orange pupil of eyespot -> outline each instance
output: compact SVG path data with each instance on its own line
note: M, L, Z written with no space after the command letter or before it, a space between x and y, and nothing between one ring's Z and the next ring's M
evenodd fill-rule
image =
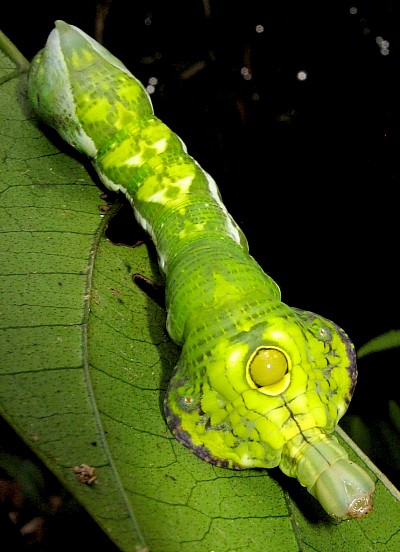
M250 375L253 381L257 386L262 387L277 383L286 373L288 369L288 364L287 359L283 352L276 349L268 348L261 349L256 353L251 362L249 369Z

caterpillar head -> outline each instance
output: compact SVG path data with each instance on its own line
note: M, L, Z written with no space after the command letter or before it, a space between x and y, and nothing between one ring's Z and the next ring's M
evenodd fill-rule
M166 404L170 424L179 439L184 432L189 434L194 446L205 446L212 462L233 467L271 467L279 465L286 444L295 436L311 428L318 428L326 432L332 431L347 409L355 386L357 374L354 348L344 332L331 322L315 314L290 308L282 303L277 303L276 309L261 316L249 315L248 321L231 322L233 314L225 312L226 326L221 326L224 315L213 315L218 320L213 325L208 317L196 319L187 335L180 360L171 381Z
M288 475L296 478L314 494L329 513L339 518L346 518L353 509L347 503L349 486L343 485L338 473L346 473L365 490L365 496L370 497L373 484L369 477L360 469L366 480L359 479L357 469L350 469L346 453L340 446L329 459L324 458L325 451L330 451L331 433L347 409L356 383L357 372L355 350L346 334L332 322L312 313L291 308L279 302L273 314L268 314L262 322L245 324L238 331L238 323L234 324L235 333L230 336L227 327L220 328L222 336L210 331L213 326L209 319L194 325L192 334L187 339L166 397L165 406L169 426L177 438L202 458L220 466L240 469L254 467L279 467ZM337 490L337 500L329 501L329 485ZM356 493L350 500L356 504L361 504L360 495ZM370 504L367 500L365 511L369 511ZM317 447L323 442L322 453ZM337 466L331 470L331 463Z

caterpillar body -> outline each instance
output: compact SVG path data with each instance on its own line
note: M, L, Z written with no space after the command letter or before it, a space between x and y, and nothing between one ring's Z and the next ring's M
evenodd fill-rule
M362 469L351 461L332 433L349 404L357 379L356 357L353 345L343 330L332 322L316 314L288 306L282 302L278 286L261 268L249 253L246 237L226 209L214 180L188 153L182 140L154 115L150 98L141 84L117 58L81 30L58 20L44 47L32 61L28 85L30 101L39 117L54 128L73 147L90 157L103 183L110 189L124 193L132 205L136 219L152 238L157 250L160 268L165 278L168 334L182 349L165 398L166 421L175 437L202 459L226 468L279 467L287 476L296 477L335 519L363 518L372 509L374 483Z

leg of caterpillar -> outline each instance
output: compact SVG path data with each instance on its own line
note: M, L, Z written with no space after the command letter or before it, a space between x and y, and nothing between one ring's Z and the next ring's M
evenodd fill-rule
M339 519L362 517L372 509L373 482L367 474L353 464L331 434L346 410L354 390L357 374L354 348L346 334L333 322L312 313L289 307L281 301L279 288L249 254L246 238L225 207L214 181L187 152L184 144L167 126L154 116L150 100L143 87L121 62L79 29L58 20L43 50L33 60L29 78L29 97L38 115L57 130L70 144L91 157L99 176L108 188L122 191L131 203L137 220L154 240L166 285L167 330L172 339L182 347L182 353L171 380L165 400L167 421L174 435L201 458L227 468L280 467L284 473L298 479L332 516Z

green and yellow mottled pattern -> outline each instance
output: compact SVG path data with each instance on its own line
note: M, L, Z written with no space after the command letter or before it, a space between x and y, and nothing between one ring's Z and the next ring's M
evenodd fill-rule
M181 139L154 115L150 99L143 87L121 62L79 29L58 20L45 47L32 62L29 81L29 95L36 112L75 148L91 157L98 174L108 188L122 191L131 202L136 218L153 239L157 249L160 267L165 277L168 333L183 349L164 400L167 423L177 439L203 459L227 468L279 467L288 475L296 478L319 500L326 511L337 518L362 517L372 509L373 482L359 467L352 464L332 433L347 408L355 386L357 374L354 348L345 333L332 322L312 313L290 307L281 302L279 288L249 254L246 238L223 204L216 183L188 153Z

